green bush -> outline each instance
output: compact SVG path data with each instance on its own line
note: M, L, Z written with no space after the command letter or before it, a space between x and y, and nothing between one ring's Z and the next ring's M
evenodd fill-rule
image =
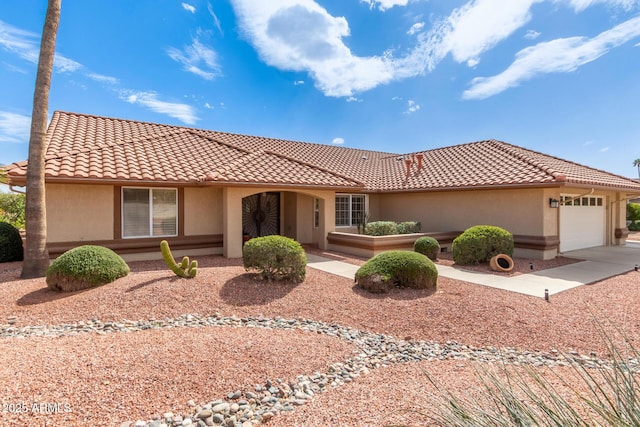
M364 233L365 235L378 236L391 235L398 234L398 227L396 223L392 221L374 221L366 224Z
M454 261L458 264L463 265L477 264L488 261L494 256L498 254L504 254L512 256L514 247L513 237L511 233L499 227L493 226L479 225L468 229L454 240L452 248L453 256Z
M373 293L386 293L393 287L406 287L418 289L427 289L436 287L438 272L433 262L425 256L416 252L396 250L381 253L372 258L357 270L355 277L358 285Z
M58 257L47 270L46 281L49 288L56 291L69 292L80 290L107 284L127 275L130 270L128 266L122 258L110 249L98 246L86 245L69 250Z
M629 231L640 231L640 222L635 223L629 224L629 226L627 227Z
M437 240L433 238L428 236L424 236L417 239L414 243L414 251L422 254L426 256L433 261L437 260L438 255L440 251L440 246Z
M243 251L243 263L246 270L254 269L258 271L263 279L270 280L290 280L297 283L304 281L306 272L306 255L301 245L295 240L283 236L273 235L271 236L260 237L251 239L244 244Z
M25 201L26 199L24 194L8 193L0 193L0 221L9 223L19 229L24 229L25 225Z
M635 225L637 221L640 221L640 204L638 203L628 203L627 206L626 210L627 214L627 220L629 220Z
M421 224L420 222L412 221L405 221L407 222L402 222L397 224L397 234L404 234L419 233L421 230Z
M19 230L12 225L6 222L0 222L0 263L4 262L21 261L23 260L23 245L21 236Z

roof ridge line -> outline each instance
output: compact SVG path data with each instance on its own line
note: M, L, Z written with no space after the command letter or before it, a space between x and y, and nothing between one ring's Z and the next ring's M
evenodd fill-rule
M280 153L274 152L270 150L260 150L265 153L271 154L284 159L303 165L319 170L323 172L331 174L338 177L358 184L359 186L366 187L366 184L356 179L322 167L318 165L312 164L308 162L296 159Z
M574 165L579 167L583 167L588 169L623 179L627 181L638 182L631 178L627 177L601 169L586 165L570 160L556 156L544 153L534 150L522 147L519 147L512 144L501 141L496 141L508 145L509 145L543 156L551 158Z
M224 177L224 172L228 172L231 171L245 163L251 159L265 152L266 151L261 150L252 152L245 151L246 154L223 166L217 168L209 172L204 175L203 180L209 180L214 179L218 177Z
M502 141L491 139L487 141L493 145L498 149L511 155L517 158L551 176L556 181L562 182L566 181L566 175L550 167L538 162L526 155L517 152L513 149L518 149L544 155L543 153L540 153Z
M329 173L335 176L355 183L363 187L367 187L364 183L356 179L322 167L279 153L269 150L265 150L251 151L241 147L239 147L234 144L216 139L212 136L207 135L203 135L203 131L193 129L188 131L197 134L219 144L247 153L247 155L229 164L230 165L237 165L258 154L263 153L272 155L303 165L319 170L326 173ZM217 168L216 172L221 169L229 169L225 167Z

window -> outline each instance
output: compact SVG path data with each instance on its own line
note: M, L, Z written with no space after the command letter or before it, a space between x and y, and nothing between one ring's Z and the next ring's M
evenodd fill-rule
M124 238L163 236L177 236L177 189L171 189L125 188L124 188L122 188L122 232Z
M341 227L355 226L358 222L358 220L364 216L366 211L365 195L336 195L335 204L336 216L336 226Z
M319 228L320 224L320 203L319 199L315 198L314 199L314 228Z
M561 206L579 206L586 207L603 206L603 197L595 196L597 197L581 197L570 195L562 195L561 198Z

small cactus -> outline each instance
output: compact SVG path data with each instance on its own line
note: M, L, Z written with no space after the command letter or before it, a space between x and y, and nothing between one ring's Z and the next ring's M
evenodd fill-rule
M185 278L194 278L197 273L198 262L194 260L190 262L189 257L185 256L182 260L180 264L176 263L176 262L172 254L167 241L163 240L160 245L163 258L167 265L177 276Z

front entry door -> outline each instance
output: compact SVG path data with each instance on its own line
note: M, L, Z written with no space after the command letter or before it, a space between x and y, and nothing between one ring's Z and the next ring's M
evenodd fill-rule
M242 203L242 209L243 215L242 219L243 229L243 235L251 237L258 237L277 234L280 234L280 193L261 193L243 198Z

